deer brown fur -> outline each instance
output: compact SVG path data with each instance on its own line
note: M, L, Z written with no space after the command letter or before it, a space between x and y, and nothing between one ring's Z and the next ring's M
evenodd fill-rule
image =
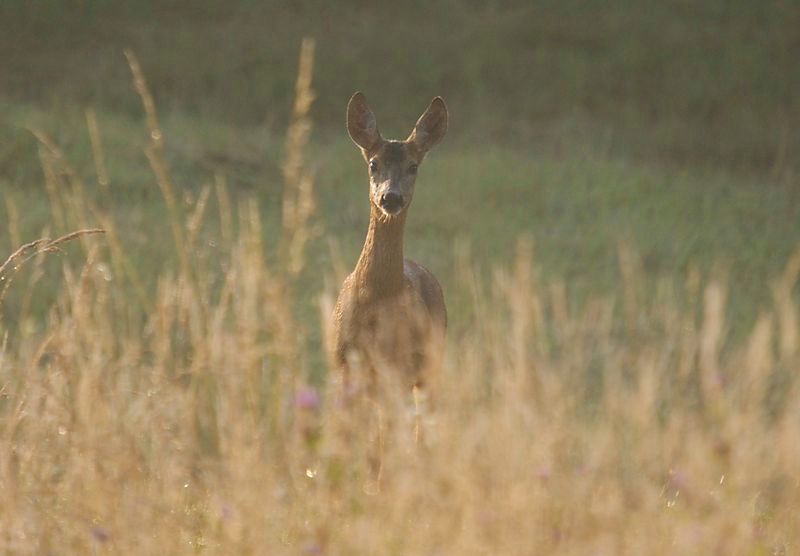
M379 133L375 117L361 93L355 93L347 106L347 127L349 135L361 151L368 166L369 178L370 219L366 239L355 269L344 281L333 315L334 349L335 364L343 374L344 383L349 384L351 367L356 363L360 370L373 375L377 372L396 373L394 377L410 386L420 386L430 366L436 364L442 348L447 317L442 290L435 276L423 266L403 256L403 237L407 213L413 194L417 171L427 152L441 140L447 129L447 111L444 101L438 97L433 100L405 141L384 140Z

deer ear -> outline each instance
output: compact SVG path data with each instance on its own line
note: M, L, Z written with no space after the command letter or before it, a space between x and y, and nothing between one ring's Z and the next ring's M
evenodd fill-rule
M419 150L424 153L430 150L434 146L441 141L447 131L448 123L448 112L445 103L441 97L435 97L417 122L407 141L415 144Z
M376 118L373 113L367 105L365 96L360 92L355 92L351 98L347 107L347 129L350 136L354 143L366 151L372 149L381 139L377 126Z

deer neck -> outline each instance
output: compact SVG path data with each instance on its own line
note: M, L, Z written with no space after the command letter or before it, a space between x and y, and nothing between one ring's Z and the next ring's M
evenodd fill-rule
M371 204L370 220L366 239L355 270L356 278L361 293L369 297L383 297L395 295L401 292L404 286L403 234L406 215L405 211L394 217L388 218L378 208Z

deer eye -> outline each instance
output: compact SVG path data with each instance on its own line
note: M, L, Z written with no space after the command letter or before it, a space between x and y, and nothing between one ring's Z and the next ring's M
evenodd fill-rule
M418 165L414 163L412 163L409 167L409 172L412 174L416 174L418 169Z
M373 159L369 161L369 168L370 172L376 172L378 168L378 164L377 160Z

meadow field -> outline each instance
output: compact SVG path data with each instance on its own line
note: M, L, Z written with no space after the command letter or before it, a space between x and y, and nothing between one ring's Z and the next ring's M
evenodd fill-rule
M792 554L800 549L800 438L798 279L800 272L800 71L800 9L793 2L484 2L330 3L170 1L111 6L98 0L0 3L0 192L0 550L13 554ZM336 291L361 249L368 215L364 162L344 131L344 106L354 90L365 92L386 136L404 138L433 95L444 95L450 110L449 136L425 159L406 230L406 254L432 269L442 282L450 316L445 361L429 385L429 401L417 415L406 392L395 390L374 403L336 403L327 363L326 328ZM411 431L421 418L422 441Z

